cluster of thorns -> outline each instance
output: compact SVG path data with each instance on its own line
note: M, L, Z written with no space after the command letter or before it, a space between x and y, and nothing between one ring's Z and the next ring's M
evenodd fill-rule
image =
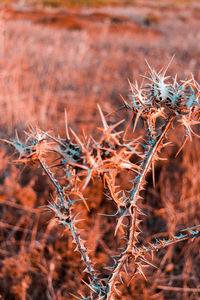
M149 76L145 76L141 85L131 83L131 97L128 102L123 99L123 104L118 110L125 109L131 111L132 117L125 131L117 131L117 127L122 126L123 120L113 125L109 125L99 105L98 108L102 123L101 136L97 142L92 136L87 137L84 133L81 138L67 125L67 116L65 112L66 132L66 138L55 137L37 128L31 128L26 134L26 140L22 143L17 134L14 140L3 140L14 146L19 155L17 163L38 163L54 186L56 193L56 198L48 202L47 208L54 212L57 222L68 228L71 232L76 248L85 264L85 270L88 274L88 285L90 292L89 296L73 296L79 299L114 299L122 273L127 271L127 265L131 257L135 265L135 274L139 273L145 276L142 267L151 264L145 257L146 253L160 249L176 242L200 236L199 226L187 229L184 234L173 235L167 240L160 239L148 246L138 246L139 225L142 212L137 202L141 197L140 193L145 187L146 176L151 170L154 175L154 164L159 159L159 152L169 144L166 134L175 122L181 124L185 130L185 139L177 154L181 151L188 139L192 140L192 136L198 136L191 126L199 124L199 115L200 111L199 98L200 87L193 77L189 80L178 83L176 76L173 80L166 75L167 66L157 73L149 66ZM77 201L83 201L88 210L87 202L84 196L84 191L90 182L95 179L102 180L109 191L109 195L116 204L116 211L114 215L117 220L114 235L120 229L120 233L126 237L126 245L122 252L113 258L114 264L109 267L110 275L106 278L101 278L95 270L94 265L89 256L88 250L81 238L80 231L75 224L80 221L77 215L73 215L73 207ZM117 177L124 169L132 175L130 190L123 190L117 183ZM140 118L144 122L145 136L136 138L126 139L127 132L132 125L134 132ZM130 219L128 233L124 229L123 220L128 217ZM48 158L50 153L54 153L56 163L50 164ZM60 169L64 172L61 180L57 175Z

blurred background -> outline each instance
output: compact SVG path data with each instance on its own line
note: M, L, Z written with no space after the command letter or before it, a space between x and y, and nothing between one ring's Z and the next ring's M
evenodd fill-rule
M97 107L99 103L105 115L121 106L121 95L125 100L130 98L130 87L128 82L140 81L147 70L146 61L158 71L175 56L167 74L173 77L177 74L178 80L186 80L193 76L199 83L200 77L200 2L191 0L166 0L161 1L135 0L22 0L18 1L0 0L0 138L14 137L17 130L21 136L28 126L36 125L55 134L64 134L64 110L67 109L70 126L79 134L83 128L86 133L96 135L96 129L101 123ZM42 212L38 207L45 204L54 190L37 167L19 167L12 163L12 150L1 141L0 150L0 299L10 300L15 299L76 299L69 293L85 292L86 287L81 280L83 275L79 255L74 253L69 234L51 224L51 214ZM174 146L167 153L168 161L156 168L156 187L151 186L153 181L149 178L144 202L140 204L147 214L142 226L143 234L142 238L151 240L159 232L165 237L170 232L200 224L199 143L195 137L192 144L188 144L176 160L174 156L184 137L184 132L178 129L176 136L171 136ZM181 243L163 250L153 259L158 269L151 267L147 270L147 281L140 277L132 280L130 285L123 285L121 299L200 299L200 266L199 241ZM99 241L93 247L93 255L100 266L104 261L106 265L112 264L107 256L111 252L115 220L111 226L109 221L102 221L100 217L95 217L99 207L106 207L106 199L102 196L103 186L97 188L92 184L86 193L96 195L89 202L92 213L84 212L87 223L82 225L85 229L85 237L91 244L89 232L93 223L93 235L98 237ZM123 118L128 121L130 117L126 111L111 116L109 120L115 122Z

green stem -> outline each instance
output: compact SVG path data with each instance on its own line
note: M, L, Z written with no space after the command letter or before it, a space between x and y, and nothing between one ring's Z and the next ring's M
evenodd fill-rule
M150 169L150 166L158 148L165 135L169 129L175 117L175 115L170 115L165 124L161 133L157 139L146 153L145 155L145 159L143 161L140 166L142 169L143 170L141 174L137 176L136 181L137 179L136 184L132 190L130 192L130 198L129 198L133 205L136 205L137 199L144 183L145 179L147 174Z
M116 281L127 259L132 251L134 246L136 226L137 211L136 204L139 194L141 190L147 174L150 168L152 161L161 142L165 136L165 135L169 129L175 117L175 115L170 115L172 116L169 116L163 128L161 133L157 139L157 141L153 141L152 145L148 151L146 152L144 161L142 162L140 166L143 170L141 174L137 176L137 182L133 189L130 192L130 198L131 204L132 204L130 208L131 222L129 238L125 251L122 253L117 265L114 270L110 278L108 283L109 291L107 296L107 300L111 300L114 292L114 289Z

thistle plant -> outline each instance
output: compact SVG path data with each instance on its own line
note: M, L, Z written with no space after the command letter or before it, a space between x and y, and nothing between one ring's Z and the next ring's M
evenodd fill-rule
M155 182L154 169L155 163L161 159L160 152L170 144L167 133L171 130L176 131L177 123L185 128L185 139L177 154L181 151L188 139L192 142L192 136L198 136L193 129L193 125L198 125L200 112L199 99L199 86L192 76L189 80L178 82L177 77L173 79L166 75L168 65L158 73L148 65L148 75L144 76L140 87L137 82L130 84L131 90L131 98L123 101L123 105L119 109L129 110L132 116L131 121L123 132L116 129L122 126L123 120L115 124L109 124L98 104L98 108L102 124L101 135L98 140L84 134L80 137L70 128L68 128L67 114L65 113L66 134L64 138L54 136L49 132L43 131L37 127L31 127L26 134L25 141L21 141L16 133L15 139L3 140L13 146L19 155L16 161L23 164L38 164L49 179L55 190L56 196L48 202L45 208L52 211L57 222L70 231L75 245L74 251L78 251L85 265L85 270L88 274L88 282L89 296L73 295L75 299L105 299L110 300L115 299L118 292L117 286L121 283L125 273L130 279L140 273L145 277L144 267L152 265L145 255L175 243L192 238L200 237L200 225L188 228L175 235L171 234L168 239L157 239L156 242L148 245L139 243L140 230L139 226L143 212L140 207L140 201L142 200L141 191L144 190L148 173L152 172L153 182ZM92 180L98 180L102 181L109 197L115 202L116 210L112 216L117 220L113 236L119 234L125 241L125 247L118 254L113 256L113 266L106 266L110 273L105 279L95 268L94 262L90 259L89 250L81 237L81 232L76 223L84 224L79 215L74 213L74 209L78 201L82 201L87 209L89 209L84 193ZM126 190L120 186L117 178L123 172L127 172L130 188ZM140 119L144 123L145 134L141 137L135 137L136 127ZM130 138L127 139L127 131L131 131L131 124L133 129ZM134 267L134 271L129 268L130 261ZM129 220L128 226L125 219ZM104 214L102 218L108 216Z

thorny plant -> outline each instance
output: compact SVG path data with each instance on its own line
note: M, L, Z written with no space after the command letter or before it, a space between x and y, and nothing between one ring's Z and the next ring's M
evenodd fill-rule
M190 80L177 83L177 77L172 80L166 73L168 65L158 73L149 66L149 76L145 76L140 87L137 82L131 85L131 97L129 101L125 101L119 110L124 109L130 110L134 119L133 132L139 119L143 121L146 134L143 138L125 139L130 122L125 131L117 131L117 127L121 124L123 120L113 125L109 125L99 105L98 107L103 126L101 127L102 134L98 142L91 136L87 137L83 134L82 138L78 137L72 128L70 137L67 121L67 115L65 115L66 125L66 138L55 137L37 128L32 128L26 133L27 139L22 143L17 134L15 139L5 141L15 147L19 156L17 163L38 163L53 185L56 192L56 198L50 201L46 207L53 212L58 223L69 229L73 238L73 242L76 246L75 251L79 251L85 266L84 272L88 272L88 280L89 296L73 295L76 299L115 299L118 292L117 288L125 272L132 278L138 273L144 275L144 268L152 263L146 258L147 254L175 243L191 238L193 239L200 236L199 226L190 227L175 236L171 234L169 239L159 239L147 246L138 243L138 236L140 232L139 225L142 212L138 204L142 191L145 187L147 174L152 171L154 182L154 163L161 159L158 153L169 145L167 134L170 129L177 130L173 125L176 119L185 129L185 140L177 155L188 140L197 135L191 127L199 123L200 110L199 101L199 85L192 76ZM95 269L94 264L90 259L89 252L81 238L80 229L76 224L81 221L73 211L77 201L83 201L88 209L87 203L84 197L84 191L91 180L96 178L103 181L104 185L109 191L109 197L116 203L116 213L112 216L117 218L117 222L114 235L120 228L120 233L127 243L121 252L113 257L114 264L108 267L110 274L107 278L103 278ZM125 170L131 173L131 188L125 191L117 184L117 176ZM53 166L49 162L49 153L54 153L57 162ZM62 178L58 176L60 169L65 173ZM131 271L129 265L130 261L135 265ZM127 217L129 221L128 225L124 223Z

